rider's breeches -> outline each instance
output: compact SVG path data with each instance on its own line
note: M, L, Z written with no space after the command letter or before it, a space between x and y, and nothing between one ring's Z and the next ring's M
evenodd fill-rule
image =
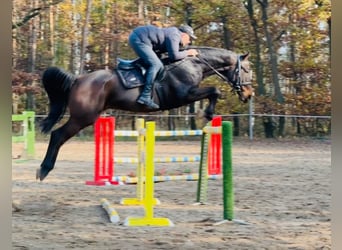
M156 78L158 74L162 72L164 66L154 51L153 52L152 46L145 43L133 32L130 36L129 39L129 43L132 48L135 52L144 62L147 69L146 76L146 84L152 84L153 82Z

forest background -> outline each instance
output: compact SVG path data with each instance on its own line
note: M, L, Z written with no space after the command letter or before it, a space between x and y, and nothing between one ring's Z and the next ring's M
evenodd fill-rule
M140 25L153 24L161 27L176 26L186 23L193 27L198 38L193 45L198 45L225 48L240 53L250 52L253 71L253 85L256 91L251 105L241 104L219 77L213 76L205 80L203 85L217 85L223 94L217 105L216 113L234 121L234 136L248 135L251 122L251 112L253 112L253 127L256 135L268 137L301 136L329 136L331 127L331 74L330 70L331 48L331 0L212 0L200 1L184 0L169 1L150 0L13 0L12 29L13 52L12 61L12 71L13 113L20 113L25 110L36 111L37 121L48 113L48 100L40 82L41 73L49 66L59 66L74 74L81 74L100 69L115 69L117 58L134 59L136 56L128 44L127 39L132 29ZM167 129L174 129L180 126L180 122L185 116L191 129L196 129L199 123L197 114L206 103L202 101L188 107L171 110L165 114ZM107 111L118 120L130 122L136 115L117 110Z

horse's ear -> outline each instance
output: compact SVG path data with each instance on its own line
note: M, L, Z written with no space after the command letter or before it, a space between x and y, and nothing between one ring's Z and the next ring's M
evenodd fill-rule
M241 61L248 59L249 58L249 54L250 54L248 51L247 53L240 56L240 60L243 60Z

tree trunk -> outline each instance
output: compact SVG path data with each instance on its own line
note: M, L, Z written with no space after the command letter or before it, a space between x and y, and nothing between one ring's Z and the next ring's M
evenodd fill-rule
M185 13L185 21L189 26L193 26L192 25L193 6L191 2L186 2ZM190 119L190 128L194 130L195 130L197 126L196 125L195 117L191 116ZM189 112L190 114L194 114L195 112L195 103L193 103L189 105Z
M119 27L117 9L118 9L117 5L117 1L114 1L113 6L113 16L113 33L114 37L112 40L111 46L112 48L113 58L112 64L113 62L113 67L116 67L117 65L117 59L119 52L119 40L117 34L119 34Z
M71 22L72 30L74 30L76 31L75 38L72 39L70 44L70 48L69 67L69 71L75 74L79 74L80 72L80 52L79 41L77 38L79 37L79 33L77 25L77 17L78 13L76 13L73 11L71 14ZM77 4L76 0L71 0L71 2L74 10L75 9Z
M278 103L284 103L284 97L281 91L280 86L278 74L278 66L277 68L278 60L277 55L274 49L273 43L272 40L273 40L269 31L268 22L268 16L267 12L268 8L268 0L257 0L261 7L262 13L262 17L263 27L266 38L266 42L268 49L269 58L269 62L271 67L271 76L274 88L274 92L276 99ZM273 130L271 135L273 136ZM265 128L265 130L269 130L267 129Z
M38 24L39 18L35 18L31 20L29 30L30 30L29 41L28 65L28 72L33 73L34 73L36 68L37 44L37 37L39 25ZM32 91L28 91L27 93L26 106L26 110L35 110L35 101L34 94ZM38 0L33 0L32 3L32 9L37 8L38 4ZM33 81L31 81L26 83L30 86L33 84Z
M274 131L275 125L274 125L272 117L264 117L263 120L264 130L266 139L267 138L274 138Z
M228 28L228 23L227 25L228 20L226 16L223 16L222 15L221 20L223 24L223 37L224 45L227 50L232 50L231 33L229 29Z
M331 16L327 19L328 27L329 41L329 54L331 58Z
M171 109L170 111L169 109L168 124L168 130L174 130L176 129L176 125L174 120L174 116L172 116L176 114L176 109Z
M29 43L28 50L29 48L28 59L28 72L34 72L35 70L36 63L37 43L37 36L38 22L37 18L35 18L31 20L29 27L30 32L29 39ZM38 3L37 4L37 0L32 0L32 8L36 8Z
M301 125L297 117L296 119L297 131L296 131L298 135L301 135L302 131L301 133Z
M109 70L110 61L109 63L110 53L110 43L111 43L109 39L106 39L104 45L104 52L103 58L104 56L104 61L105 69ZM103 8L102 12L107 16L110 16L110 13L109 8L106 8L107 3L106 0L104 0L102 3L102 8ZM110 18L107 18L105 21L105 34L106 36L110 34Z
M278 61L276 52L275 52L273 44L271 35L269 31L268 24L268 16L267 12L268 8L268 0L257 0L261 7L262 13L262 18L264 33L265 33L267 48L268 46L269 61L271 68L271 75L274 88L275 96L278 103L284 103L284 98L282 93L281 93L278 75L277 61Z
M145 22L144 11L144 0L138 0L138 16L139 20L144 20Z
M234 116L233 119L233 136L238 136L240 135L239 130L240 132L240 120L239 116ZM234 112L233 114L239 114L238 112Z
M55 65L56 62L55 57L55 41L54 37L55 31L55 25L54 27L55 22L54 18L55 8L57 7L51 6L50 5L49 18L49 42L48 46L49 46L48 50L50 51L50 55L52 59L52 65Z
M13 36L12 43L12 67L16 69L17 63L18 56L14 53L16 53L17 50L18 52L17 43L17 33L16 29L13 29L12 32L12 38Z
M264 84L263 73L263 64L261 58L261 39L259 38L258 27L257 21L254 15L254 11L253 0L248 0L245 4L246 9L247 9L250 21L253 31L254 36L255 52L255 65L256 73L257 91L258 95L265 95L266 93Z
M284 116L280 116L279 119L278 132L278 136L284 137L285 133L285 118Z
M81 45L80 64L80 68L79 70L80 74L83 74L84 70L85 59L86 51L88 44L88 28L92 4L92 0L87 0L86 15L83 28L82 31L82 41Z
M190 118L190 128L191 130L195 130L197 129L195 115L194 117L195 111L195 103L191 103L190 105L189 103L189 114L191 115Z

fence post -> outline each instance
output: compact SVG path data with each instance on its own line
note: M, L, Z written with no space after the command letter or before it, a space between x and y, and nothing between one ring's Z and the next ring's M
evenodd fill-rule
M25 134L24 135L26 138L25 144L25 148L27 153L27 157L32 157L32 159L35 155L35 112L33 111L24 111L23 113L25 117L24 126L26 126L26 128L24 131Z
M233 180L232 157L232 136L233 138L232 129L232 123L228 121L224 121L222 124L222 145L223 169L223 199L224 215L223 213L224 220L233 220L234 216L234 189Z
M30 158L34 158L35 154L35 112L33 111L23 111L22 115L17 114L13 114L12 117L12 122L22 122L23 130L23 134L18 136L12 136L12 143L15 142L24 142L24 151L25 157Z

